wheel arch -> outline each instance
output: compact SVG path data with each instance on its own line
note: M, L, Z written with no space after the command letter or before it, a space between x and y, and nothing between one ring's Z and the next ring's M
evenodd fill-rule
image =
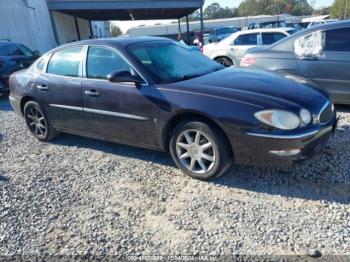
M214 120L209 116L201 113L199 112L185 111L177 114L171 117L166 123L162 131L163 148L167 151L169 150L169 144L172 132L177 125L182 122L191 120L196 121L200 121L208 124L214 127L221 132L228 145L229 145L229 149L232 156L233 156L233 150L231 146L230 141L226 133L222 127Z
M23 116L24 114L24 108L26 103L30 101L35 101L34 98L28 95L24 96L23 96L20 101L20 109Z

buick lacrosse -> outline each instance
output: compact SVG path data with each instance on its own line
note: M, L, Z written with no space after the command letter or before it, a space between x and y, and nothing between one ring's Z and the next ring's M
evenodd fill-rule
M223 174L232 163L239 164L274 166L287 166L310 157L327 143L336 125L336 114L329 95L306 80L292 75L232 68L225 68L193 49L164 38L145 38L124 38L82 41L63 45L45 54L28 69L14 73L10 78L10 102L15 111L23 117L30 132L40 141L48 141L54 138L61 132L70 133L115 142L159 150L169 151L177 166L186 174L197 179L206 179Z

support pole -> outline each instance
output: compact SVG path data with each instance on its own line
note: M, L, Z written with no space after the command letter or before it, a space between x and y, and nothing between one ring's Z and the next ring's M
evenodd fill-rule
M189 42L191 42L190 38L190 34L189 21L189 17L190 16L186 15L186 20L187 34L187 44L190 45L191 43Z
M80 29L79 31L79 26L78 22L77 17L74 17L74 19L76 30L77 35L79 42L81 40Z
M89 20L89 24L90 34L90 39L93 39L94 37L92 27L92 22L93 21Z
M200 28L201 34L200 38L201 38L200 40L202 45L204 45L204 15L203 8L204 2L200 9Z
M59 45L60 44L58 35L55 21L53 13L53 11L49 11L49 14L51 22L53 32L56 44L57 45Z
M177 38L178 41L182 40L181 24L181 20L179 19L178 19L178 40Z

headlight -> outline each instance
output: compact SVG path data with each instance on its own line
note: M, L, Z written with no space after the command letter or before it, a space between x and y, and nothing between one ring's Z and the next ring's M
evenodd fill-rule
M259 111L254 114L257 119L262 122L268 125L279 129L286 130L292 130L298 128L300 125L300 119L298 116L291 112L283 110L265 110L263 111Z
M312 119L311 113L307 110L305 109L301 109L300 113L300 117L302 121L305 125L307 125L311 123Z

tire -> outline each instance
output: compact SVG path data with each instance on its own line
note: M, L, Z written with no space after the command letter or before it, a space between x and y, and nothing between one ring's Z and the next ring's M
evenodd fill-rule
M59 135L59 132L58 132L54 129L46 115L43 112L43 111L38 103L34 101L30 101L25 104L23 112L24 112L24 116L27 126L29 130L32 134L35 137L40 141L47 142L53 139Z
M180 123L176 126L172 133L169 146L171 155L177 166L187 175L193 178L201 180L207 180L213 177L217 177L223 174L228 169L232 162L231 151L223 133L219 129L204 122L190 121Z
M226 67L230 67L234 65L233 61L230 59L226 57L217 57L219 58L215 58L214 60L219 63Z

